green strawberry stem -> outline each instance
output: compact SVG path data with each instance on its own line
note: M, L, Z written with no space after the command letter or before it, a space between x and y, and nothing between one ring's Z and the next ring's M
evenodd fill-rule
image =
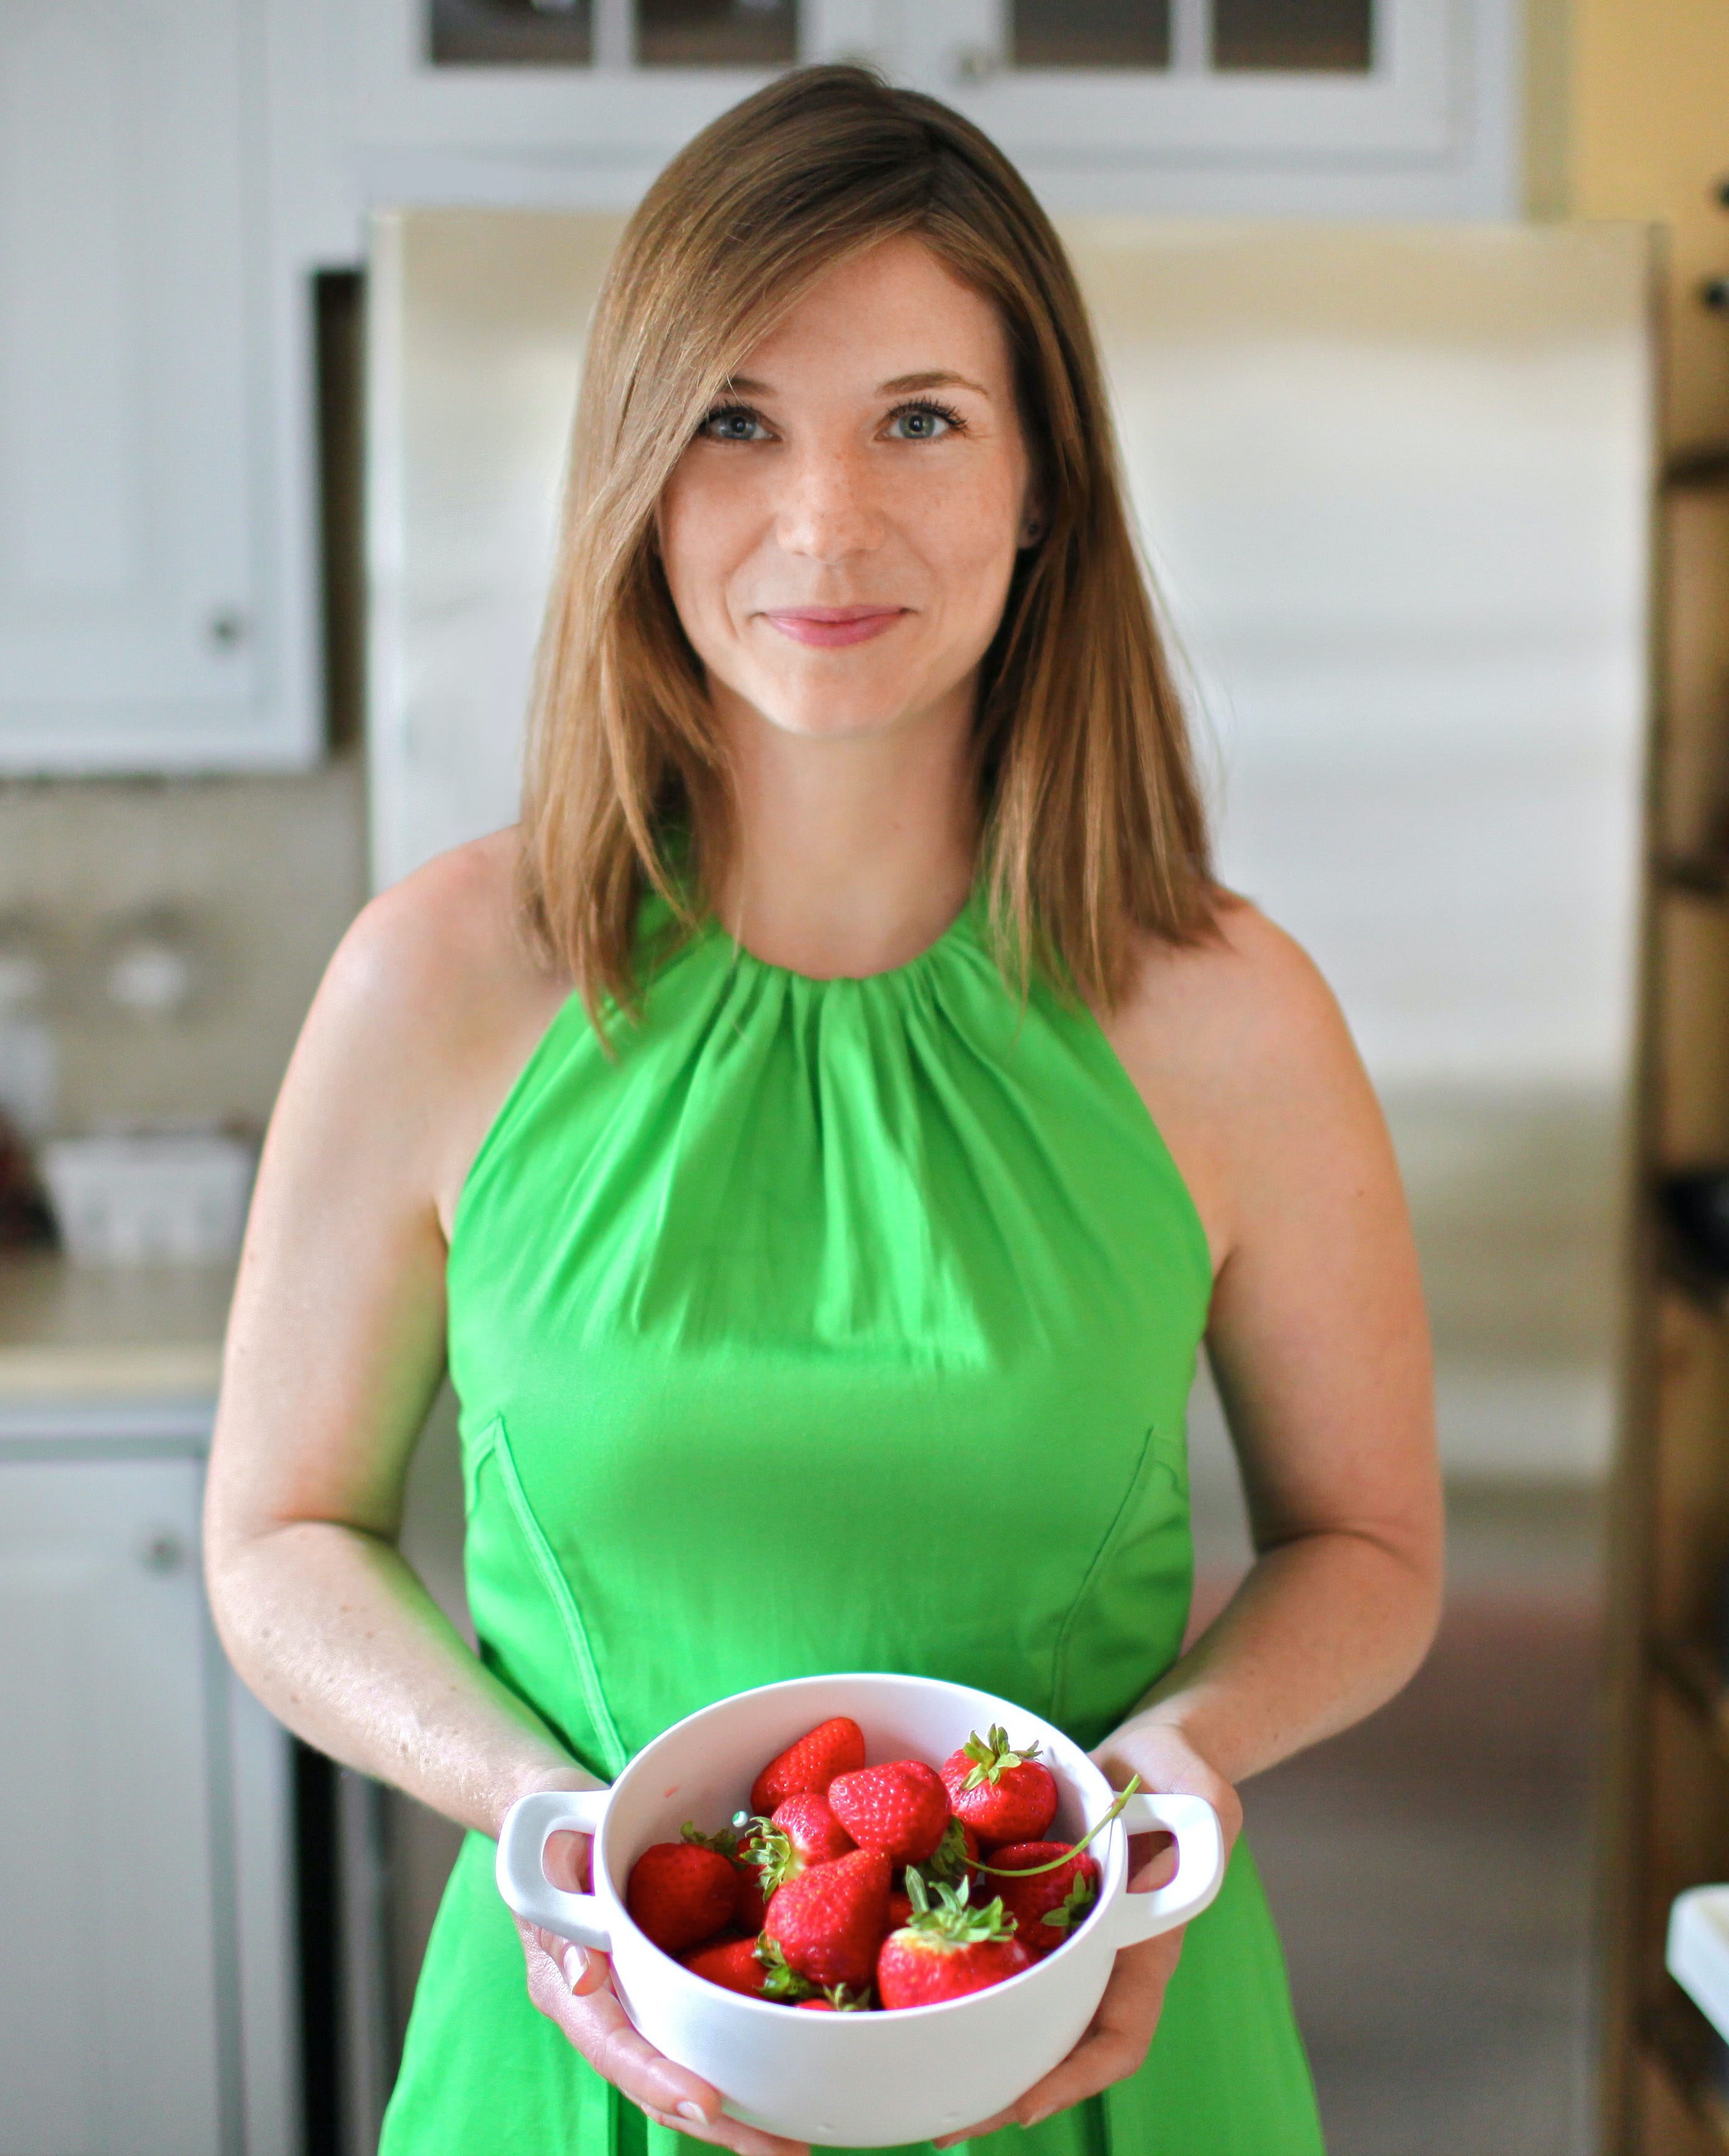
M1140 1778L1135 1774L1107 1810L1079 1840L1065 1851L1060 1856L1037 1866L1021 1868L994 1867L980 1860L975 1868L991 1876L1017 1878L1030 1877L1058 1869L1086 1848L1112 1821L1118 1818L1140 1784Z

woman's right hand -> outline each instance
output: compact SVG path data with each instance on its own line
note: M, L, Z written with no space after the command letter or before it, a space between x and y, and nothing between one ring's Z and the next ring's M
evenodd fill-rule
M740 2123L723 2112L718 2091L658 2051L635 2030L611 1984L608 1956L517 1920L526 1958L528 1994L536 2008L558 2027L593 2068L657 2123L687 2137L730 2149L738 2156L810 2156L805 2146ZM587 1891L589 1837L568 1832L548 1839L543 1862L549 1883L573 1893Z

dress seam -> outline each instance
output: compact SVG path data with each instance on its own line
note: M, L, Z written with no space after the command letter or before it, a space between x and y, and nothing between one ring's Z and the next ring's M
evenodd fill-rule
M1068 1662L1071 1638L1074 1625L1116 1546L1145 1480L1150 1461L1155 1457L1158 1424L1148 1424L1136 1460L1114 1514L1062 1620L1052 1650L1052 1719L1064 1727L1068 1686Z
M621 1769L628 1756L602 1687L590 1641L574 1594L528 1499L510 1445L507 1430L502 1414L490 1426L492 1454L504 1482L507 1496L543 1585L558 1617L591 1722L608 1751L607 1770L615 1775Z

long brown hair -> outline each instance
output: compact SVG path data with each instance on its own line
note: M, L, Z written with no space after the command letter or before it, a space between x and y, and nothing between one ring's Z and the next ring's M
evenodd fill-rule
M1218 900L1186 731L1125 508L1107 399L1086 311L1061 242L1022 179L985 136L943 104L849 65L791 71L722 116L671 161L629 223L608 272L593 323L574 432L559 555L538 661L524 801L523 864L529 911L549 952L568 967L598 1024L604 998L631 1007L640 903L652 886L687 929L703 913L705 879L725 845L729 799L725 762L701 670L673 608L655 542L656 506L682 452L744 357L827 270L892 236L912 234L1001 312L1012 350L1042 532L1019 559L999 629L983 665L976 723L985 879L999 963L1024 986L1032 968L1106 1005L1127 988L1138 933L1188 943L1207 932Z

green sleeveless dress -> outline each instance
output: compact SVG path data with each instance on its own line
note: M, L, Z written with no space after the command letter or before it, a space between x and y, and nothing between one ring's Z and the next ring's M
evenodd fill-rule
M483 1660L603 1779L676 1719L738 1688L850 1669L929 1673L1005 1695L1096 1746L1178 1655L1191 1592L1184 1412L1212 1288L1208 1250L1192 1202L1140 1098L1093 1019L1037 986L1024 1009L992 963L975 905L909 965L866 979L815 980L757 960L712 926L655 971L640 1027L616 1029L610 1060L574 998L538 1045L480 1149L461 1199L449 1256L450 1368L461 1409L468 1591ZM435 1922L383 2134L383 2156L670 2156L699 2146L651 2123L599 2078L527 2001L517 1932L492 1884L492 1843L468 1836ZM1321 2138L1277 1939L1246 1845L1239 1845L1219 1899L1191 1928L1147 2062L1101 2098L987 2143L1041 2156L1314 2156Z

